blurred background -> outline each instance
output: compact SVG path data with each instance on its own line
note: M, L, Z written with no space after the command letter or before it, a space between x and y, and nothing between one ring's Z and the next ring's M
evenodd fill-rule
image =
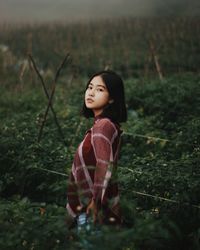
M56 2L52 0L6 0L8 1L0 0L0 22L33 22L56 21L69 21L91 19L122 17L144 17L161 16L159 17L168 16L198 16L200 13L200 4L198 0L164 0L166 1L158 0L104 0L100 1L96 0L76 0L72 1L68 0L57 0Z
M72 21L82 19L92 19L120 17L141 17L164 16L196 16L200 14L200 4L198 0L164 0L166 1L158 0L104 0L100 1L96 0L57 0L56 2L52 0L6 0L8 1L0 0L0 21L19 22L25 22L64 21Z

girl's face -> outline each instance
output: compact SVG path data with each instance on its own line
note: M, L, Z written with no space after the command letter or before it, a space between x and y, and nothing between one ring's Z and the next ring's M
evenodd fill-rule
M92 110L94 114L94 116L100 115L103 111L104 107L107 106L110 101L109 94L109 93L105 84L100 76L95 76L91 81L88 86L85 93L85 104L87 108Z

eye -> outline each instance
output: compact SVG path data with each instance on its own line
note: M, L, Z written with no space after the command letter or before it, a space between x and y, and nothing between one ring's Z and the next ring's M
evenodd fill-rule
M104 90L101 88L97 88L97 91L103 92Z
M91 91L92 87L90 84L87 89L90 89Z

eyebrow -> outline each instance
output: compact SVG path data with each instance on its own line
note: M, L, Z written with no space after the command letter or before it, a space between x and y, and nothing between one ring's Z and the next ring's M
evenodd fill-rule
M98 84L97 87L103 87L105 89L107 88L103 85ZM88 86L91 85L93 86L93 83L91 81Z

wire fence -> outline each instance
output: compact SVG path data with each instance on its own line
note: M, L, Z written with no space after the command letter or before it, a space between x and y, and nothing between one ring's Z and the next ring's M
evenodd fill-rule
M134 190L131 191L131 192L139 196L147 197L153 199L162 201L170 203L172 203L184 206L189 206L195 208L200 209L200 206L193 204L187 203L189 202L184 202L176 200L163 197L155 195L154 195L147 193ZM41 168L37 167L33 167L31 168L41 171L49 172L48 173L57 175L65 177L69 178L67 174L52 170L50 170L45 168L39 167ZM66 182L67 184L67 181Z

